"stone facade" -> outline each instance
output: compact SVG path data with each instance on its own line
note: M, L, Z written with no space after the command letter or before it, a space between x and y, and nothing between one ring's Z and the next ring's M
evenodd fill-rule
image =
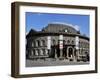
M36 31L32 29L30 31L27 35L26 37L27 41L26 48L26 54L27 58L34 59L34 60L37 59L44 59L48 58L61 59L66 59L70 61L89 61L89 38L83 35L81 35L80 31L75 29L72 25L57 23L50 23L52 24L48 24L48 26L47 26L40 31ZM48 37L50 37L50 42L51 40L49 47L50 45L50 49L48 49ZM62 42L59 37L62 35L63 37Z

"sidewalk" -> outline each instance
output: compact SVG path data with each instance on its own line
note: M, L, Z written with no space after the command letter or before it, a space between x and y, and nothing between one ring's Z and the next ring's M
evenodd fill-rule
M34 67L39 66L37 67L42 66L56 66L69 65L84 65L82 64L86 65L84 64L89 64L89 62L85 62L79 61L81 62L70 61L70 62L66 59L67 60L63 59L65 60L53 59L48 59L44 60L40 59L36 60L28 60L27 58L26 63L26 67Z

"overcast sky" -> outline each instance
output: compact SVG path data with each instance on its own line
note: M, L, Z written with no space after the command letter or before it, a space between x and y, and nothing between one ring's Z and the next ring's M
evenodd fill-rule
M26 12L26 32L28 33L30 30L32 28L38 31L39 31L44 27L45 27L50 23L58 22L59 23L71 24L77 27L78 25L80 30L80 32L83 34L87 34L85 35L89 36L89 15L80 15L66 14L58 14L44 13L40 13Z

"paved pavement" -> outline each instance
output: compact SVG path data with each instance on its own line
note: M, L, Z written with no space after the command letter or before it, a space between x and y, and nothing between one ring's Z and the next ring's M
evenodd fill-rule
M68 60L62 60L56 59L58 60L53 59L49 59L45 60L41 59L35 60L26 59L26 67L34 67L39 66L37 67L41 66L39 67L44 66L55 66L68 65L82 65L89 64L89 62L81 62L83 61L79 62L77 62L73 61L75 62L72 61L68 62Z

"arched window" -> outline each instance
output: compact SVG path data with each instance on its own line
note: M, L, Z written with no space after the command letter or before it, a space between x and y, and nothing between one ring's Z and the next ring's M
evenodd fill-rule
M36 41L32 42L34 43L34 47L36 47Z
M86 55L89 53L86 51L85 54Z
M36 49L35 51L35 55L38 56L38 50Z
M65 28L64 32L68 32L67 28L66 30Z
M45 50L45 55L48 55L48 53L47 49L43 49Z
M34 47L34 42L32 42L32 47Z
M38 53L38 55L40 55L40 51L41 50L37 49Z
M56 43L56 42L53 38L52 42L53 44L51 45L55 45Z
M40 55L44 55L43 49L40 50Z
M31 56L34 56L34 50L31 50Z
M29 47L32 47L32 42L30 40L29 45Z
M40 46L40 41L38 39L37 42L38 46Z
M40 41L38 40L35 41L35 46L38 47L40 46Z
M74 44L74 41L72 39L72 44Z
M81 47L80 42L79 40L79 47Z
M69 47L68 52L69 57L72 57L73 55L73 50L74 49L70 48Z
M83 42L79 41L80 47L82 47L82 43Z
M39 46L38 45L37 39L35 42L35 47Z
M63 39L63 44L66 45L66 41L64 40Z
M41 40L41 46L45 46L45 40Z
M70 40L68 40L67 43L70 44Z
M42 49L43 53L44 56L45 54L45 49Z
M81 45L84 49L84 42L81 42Z
M33 52L35 56L35 49L33 49Z

